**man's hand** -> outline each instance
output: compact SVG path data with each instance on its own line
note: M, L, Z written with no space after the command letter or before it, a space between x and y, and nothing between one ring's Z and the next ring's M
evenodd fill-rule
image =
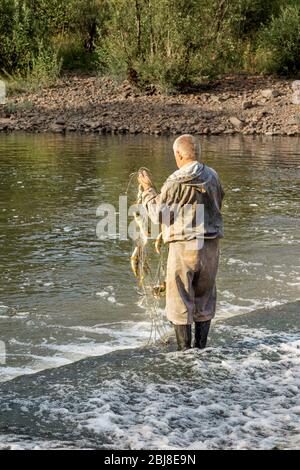
M142 186L144 191L154 186L149 175L147 171L145 169L138 174L138 183Z

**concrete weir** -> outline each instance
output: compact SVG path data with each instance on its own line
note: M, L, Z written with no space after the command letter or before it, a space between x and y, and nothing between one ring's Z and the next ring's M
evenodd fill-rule
M0 448L118 448L129 449L182 448L203 449L237 448L282 449L299 447L300 335L300 301L237 316L214 323L209 347L203 352L193 350L183 353L176 352L172 345L168 350L160 348L128 350L120 351L94 358L88 358L72 364L33 375L20 377L0 385Z

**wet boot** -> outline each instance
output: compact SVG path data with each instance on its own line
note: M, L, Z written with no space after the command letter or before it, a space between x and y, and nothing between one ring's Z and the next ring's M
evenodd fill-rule
M183 351L191 348L192 334L192 329L191 325L174 325L175 332L178 345L178 350Z
M196 348L203 349L206 347L209 330L210 328L211 320L207 321L201 322L195 322L195 338L194 347Z

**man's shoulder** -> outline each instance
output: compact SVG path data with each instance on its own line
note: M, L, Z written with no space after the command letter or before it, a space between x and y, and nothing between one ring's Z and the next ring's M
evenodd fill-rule
M215 177L215 178L219 179L219 176L217 172L214 168L210 167L207 165L206 164L204 168L207 173L208 174Z
M163 183L162 190L162 191L167 192L171 190L175 190L179 187L180 183L174 179L169 178Z

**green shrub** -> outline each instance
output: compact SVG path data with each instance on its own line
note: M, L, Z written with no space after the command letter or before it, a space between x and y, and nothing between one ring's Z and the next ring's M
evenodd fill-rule
M49 85L55 82L59 77L62 65L62 60L59 56L59 50L55 47L51 45L45 46L42 41L39 46L39 51L36 57L33 57L31 63L30 67L28 71L27 78L32 84L34 86L44 86Z
M56 82L60 74L62 64L62 60L59 58L58 51L51 46L45 48L41 43L40 48L40 52L37 57L31 58L30 65L27 65L27 70L26 72L10 74L4 72L4 77L6 82L8 97L26 92L36 91L42 87L51 85Z
M275 5L282 0L210 0L150 0L146 1L118 0L111 0L111 18L107 26L108 34L99 47L99 54L109 73L121 76L131 75L135 72L139 86L154 84L157 89L170 92L186 88L187 86L199 84L205 78L212 78L219 74L244 70L252 60L253 48L249 47L249 42L253 44L253 37L264 23L270 20L271 14L276 11Z
M300 0L4 0L0 0L0 75L10 76L9 83L10 92L49 84L56 80L62 68L66 70L97 72L115 77L119 81L127 77L138 86L142 88L154 85L156 89L165 92L173 92L197 85L205 79L226 73L234 73L244 71L287 74L293 74L300 70Z
M69 36L62 39L59 43L59 56L62 61L62 67L64 70L75 71L82 71L82 70L91 72L99 69L100 64L98 52L96 51L87 52L82 41L77 37Z
M31 11L27 6L25 0L0 0L0 42L1 46L0 53L0 70L5 71L8 73L19 72L26 68L30 60L32 53L35 47L31 29L31 19L30 21Z
M127 76L135 76L139 86L154 84L164 91L173 91L188 83L193 83L204 73L208 61L204 60L197 61L197 57L204 55L207 36L205 32L206 26L201 5L207 3L203 0L183 0L179 1L171 0L153 0L145 2L140 0L135 2L128 0L111 0L111 7L112 15L107 27L108 33L101 43L99 55L108 72L114 75ZM200 55L199 50L203 51Z
M279 74L292 75L296 73L300 70L300 6L298 1L294 5L292 4L282 8L278 17L273 17L270 23L261 31L258 44L257 55L257 69L265 73L275 73Z

